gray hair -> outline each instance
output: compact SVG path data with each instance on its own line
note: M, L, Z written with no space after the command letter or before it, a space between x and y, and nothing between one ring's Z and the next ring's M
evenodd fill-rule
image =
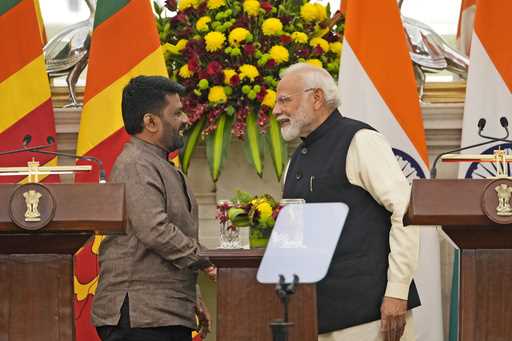
M324 94L327 105L333 109L340 105L339 90L335 81L328 71L322 68L305 63L297 63L290 66L280 75L281 79L290 74L299 74L307 88L317 88L322 90Z

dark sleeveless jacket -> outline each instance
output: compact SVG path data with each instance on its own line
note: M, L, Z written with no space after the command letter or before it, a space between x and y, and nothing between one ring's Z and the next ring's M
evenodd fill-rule
M380 307L386 290L388 265L390 221L391 213L375 201L367 191L349 183L346 173L346 156L353 137L360 129L374 129L365 123L344 117L336 110L323 124L303 140L293 155L288 169L282 198L303 198L308 202L342 202L347 204L350 210L326 277L317 284L317 294L319 334L334 331L380 319ZM413 281L409 289L408 310L421 304ZM321 226L317 226L318 232L321 233Z

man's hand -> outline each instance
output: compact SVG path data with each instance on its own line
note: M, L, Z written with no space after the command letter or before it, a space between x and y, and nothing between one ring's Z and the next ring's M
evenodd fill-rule
M199 298L196 303L195 309L199 324L198 327L199 327L199 331L198 331L202 339L205 339L208 334L211 330L211 319L207 308L203 301Z
M381 306L381 331L384 335L384 341L399 341L402 336L404 332L406 322L405 318L407 310L407 300L405 300L389 297L384 297L383 302Z
M214 282L216 282L217 276L217 268L214 266L210 266L210 267L203 269L203 270L208 277L208 278Z

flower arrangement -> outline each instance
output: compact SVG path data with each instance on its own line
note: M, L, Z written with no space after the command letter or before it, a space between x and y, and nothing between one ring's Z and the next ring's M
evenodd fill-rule
M202 138L206 141L208 162L213 180L217 182L232 135L245 142L246 155L258 174L262 176L265 147L270 152L277 178L280 179L287 160L287 148L281 136L279 126L272 113L276 98L276 88L280 72L290 65L299 62L305 62L325 68L336 78L338 73L342 46L343 19L339 13L331 18L330 7L304 0L166 0L166 7L176 14L168 18L161 7L156 6L157 20L161 41L164 48L169 75L184 85L187 90L182 99L184 110L189 116L191 127L187 133L186 143L181 155L183 171L188 171L192 154L198 141Z
M221 224L229 224L228 229L250 226L250 239L251 247L262 247L266 246L281 207L277 201L271 196L267 194L260 196L253 196L247 192L237 191L236 195L232 198L230 202L225 201L221 204L217 206L217 218Z

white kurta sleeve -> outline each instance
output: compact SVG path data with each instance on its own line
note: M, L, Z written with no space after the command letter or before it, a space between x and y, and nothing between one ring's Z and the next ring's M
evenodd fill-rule
M391 226L389 238L390 248L388 274L388 281L385 296L403 299L407 299L411 281L417 266L418 259L420 234L417 226L403 226L403 217L407 210L410 198L410 186L402 172L389 144L381 133L364 128L356 133L349 147L346 162L346 170L348 181L352 184L360 187L367 191L377 202L391 212Z

